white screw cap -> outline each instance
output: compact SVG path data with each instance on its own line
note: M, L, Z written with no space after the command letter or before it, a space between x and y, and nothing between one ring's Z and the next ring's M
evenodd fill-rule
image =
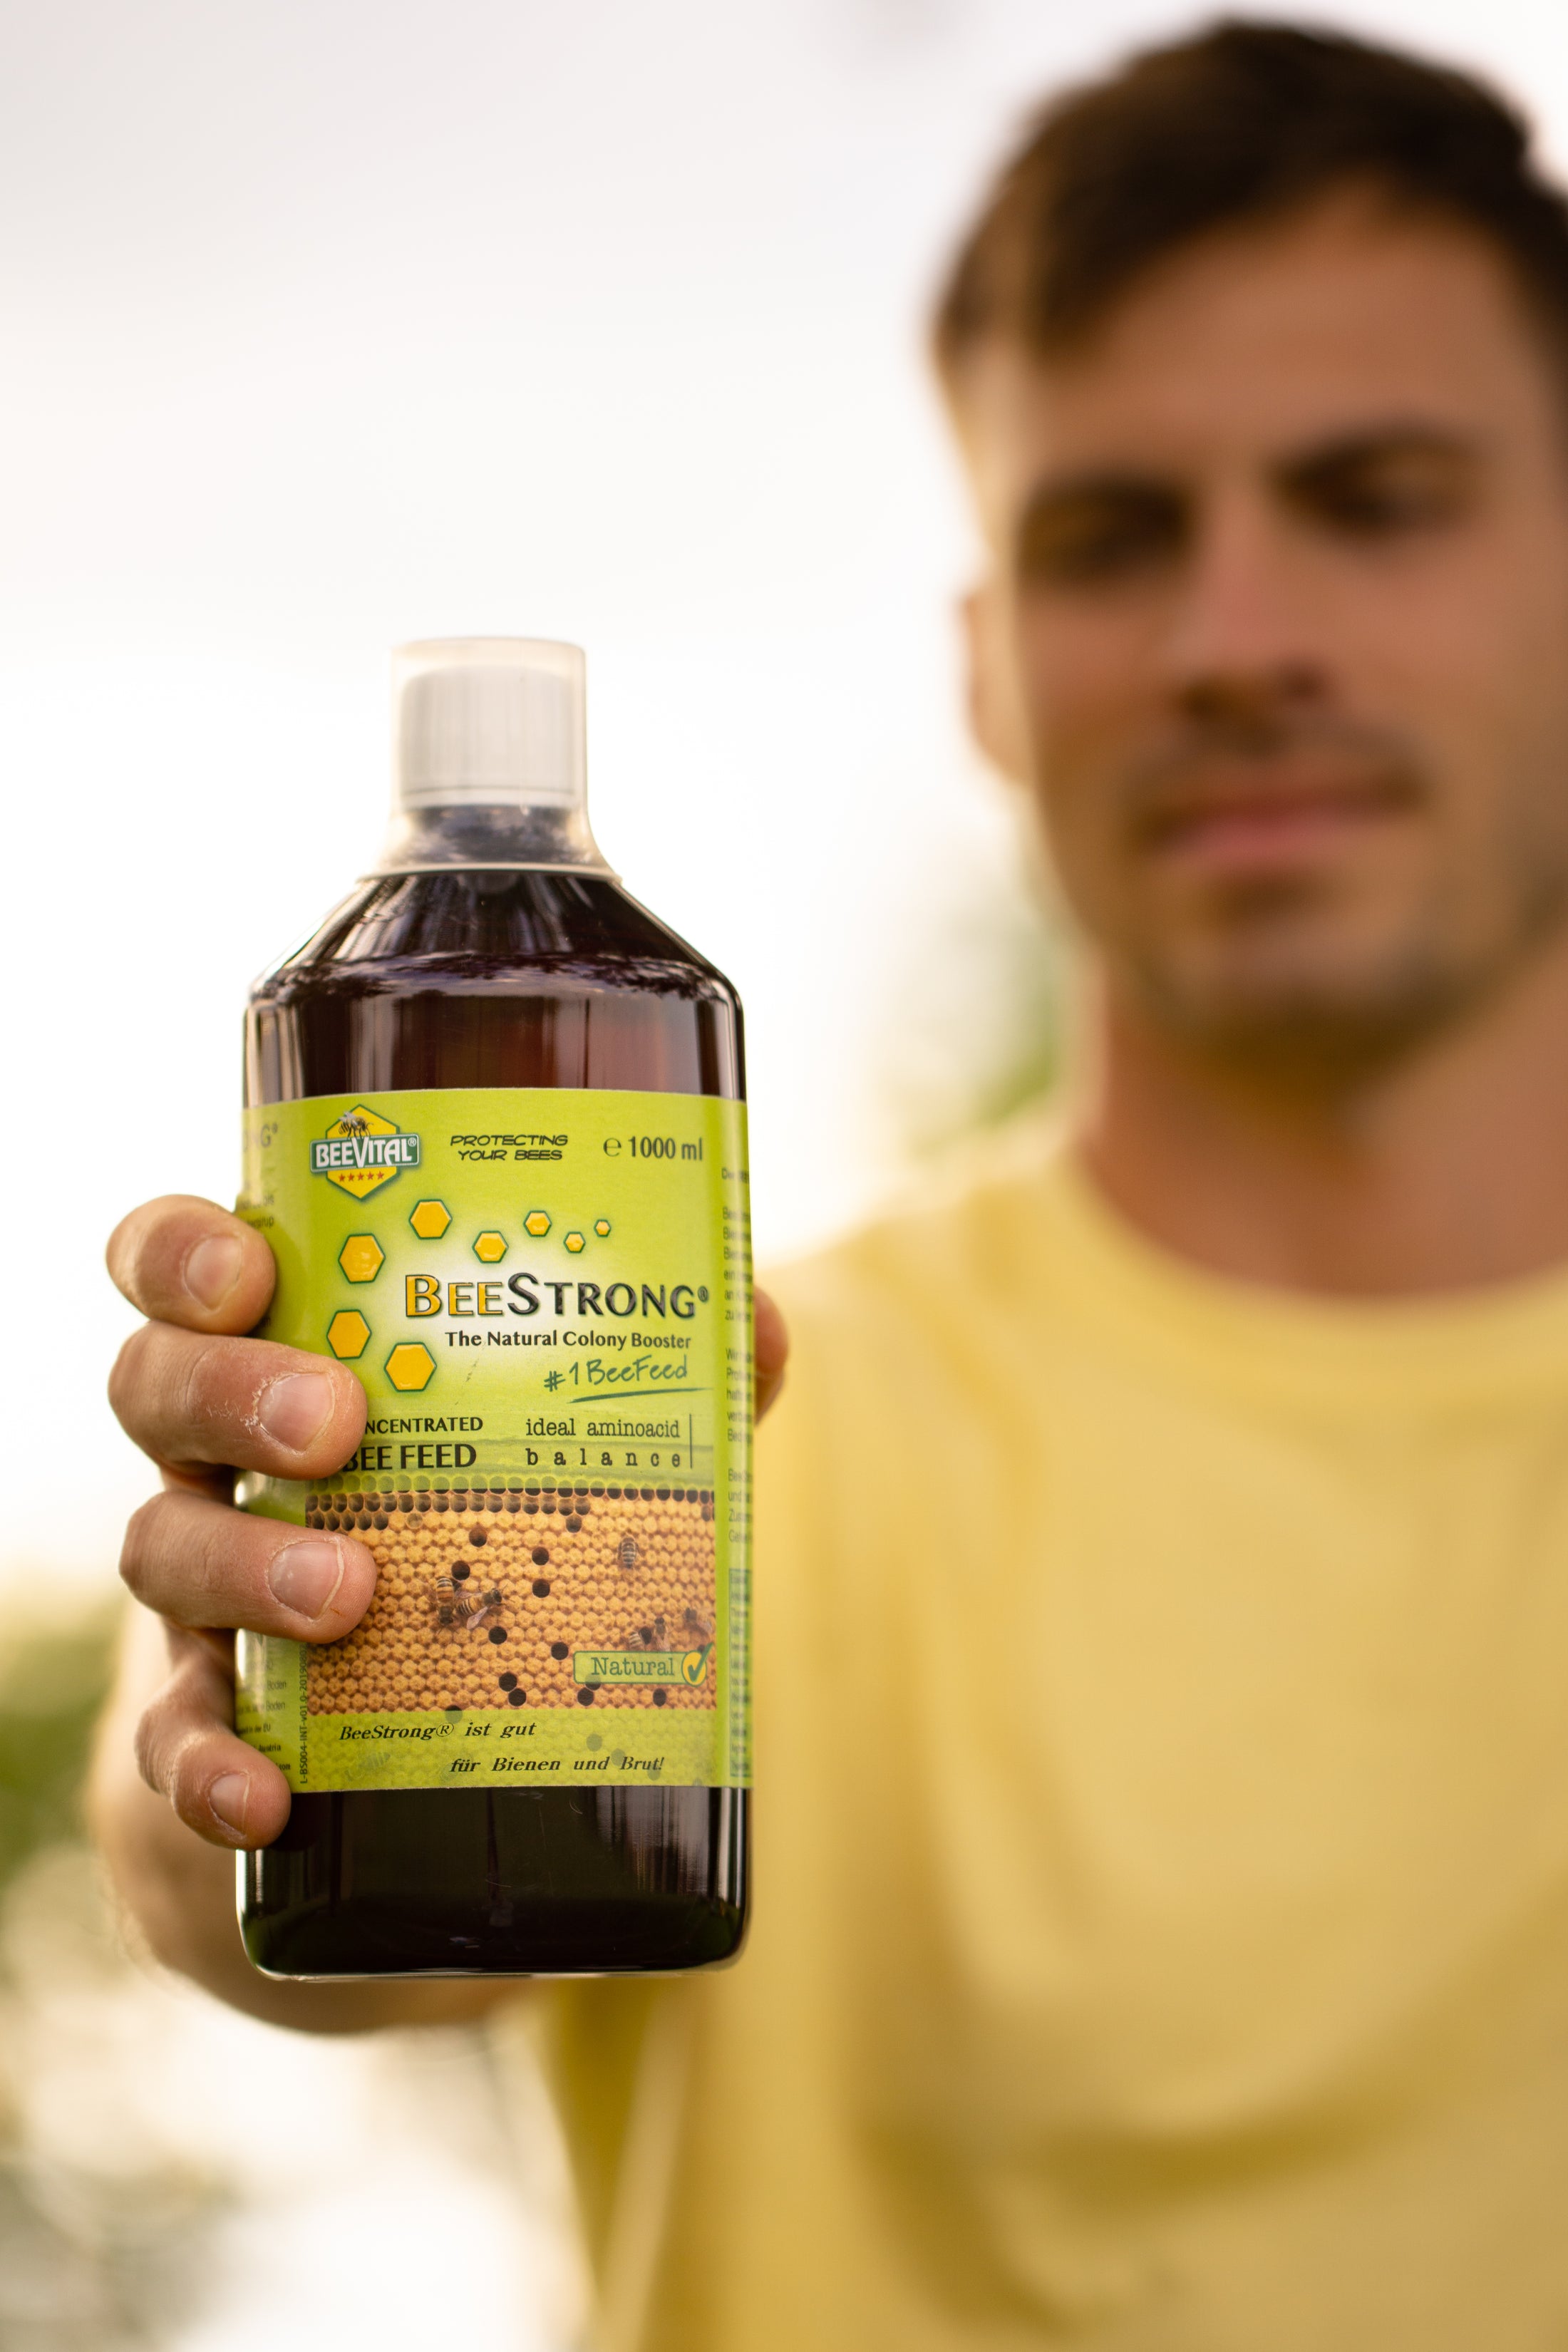
M521 638L471 638L420 641L394 651L395 807L405 809L501 804L581 810L585 806L585 689L584 653L570 644Z

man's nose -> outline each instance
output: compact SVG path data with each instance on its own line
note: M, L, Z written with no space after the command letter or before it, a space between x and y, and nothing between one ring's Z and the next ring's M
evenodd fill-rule
M1166 690L1184 717L1208 722L1268 723L1325 700L1331 681L1286 530L1266 510L1240 498L1217 504L1203 519L1184 569L1162 653Z

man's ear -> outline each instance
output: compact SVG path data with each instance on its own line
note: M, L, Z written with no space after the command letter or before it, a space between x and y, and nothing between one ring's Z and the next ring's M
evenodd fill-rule
M1019 688L1017 667L1006 603L994 581L984 581L962 598L960 609L966 652L968 712L972 735L984 756L1010 782L1026 786L1032 778L1028 738Z

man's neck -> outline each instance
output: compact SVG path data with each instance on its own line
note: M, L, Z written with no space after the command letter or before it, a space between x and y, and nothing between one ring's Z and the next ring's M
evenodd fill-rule
M1080 1151L1100 1188L1129 1218L1169 1249L1239 1279L1341 1296L1414 1295L1521 1278L1568 1260L1568 939L1553 946L1481 1011L1352 1089L1283 1088L1256 1081L1156 1025L1108 985L1100 993L1098 1069L1080 1129Z

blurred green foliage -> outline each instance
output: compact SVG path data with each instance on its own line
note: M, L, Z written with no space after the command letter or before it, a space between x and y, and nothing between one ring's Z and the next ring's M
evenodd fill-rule
M45 1847L82 1836L80 1792L95 1718L108 1688L119 1611L111 1603L87 1607L67 1603L52 1621L30 1610L17 1610L8 1626L0 1619L0 1904L20 1870Z
M998 865L952 873L930 921L911 933L884 1013L884 1038L877 1076L882 1103L900 1151L913 1165L938 1160L954 1148L1052 1098L1063 1077L1071 1011L1071 950L1064 925L1021 854Z
M108 1688L120 1612L112 1602L64 1598L45 1612L35 1590L0 1601L0 2352L159 2352L200 2304L213 2228L226 2208L222 2185L147 2128L128 2074L123 2109L115 2070L125 2027L148 1989L121 1948L96 1864L87 1849L80 1798L97 1715ZM111 2128L83 2134L77 2124L83 2047L99 2053L94 2084Z

